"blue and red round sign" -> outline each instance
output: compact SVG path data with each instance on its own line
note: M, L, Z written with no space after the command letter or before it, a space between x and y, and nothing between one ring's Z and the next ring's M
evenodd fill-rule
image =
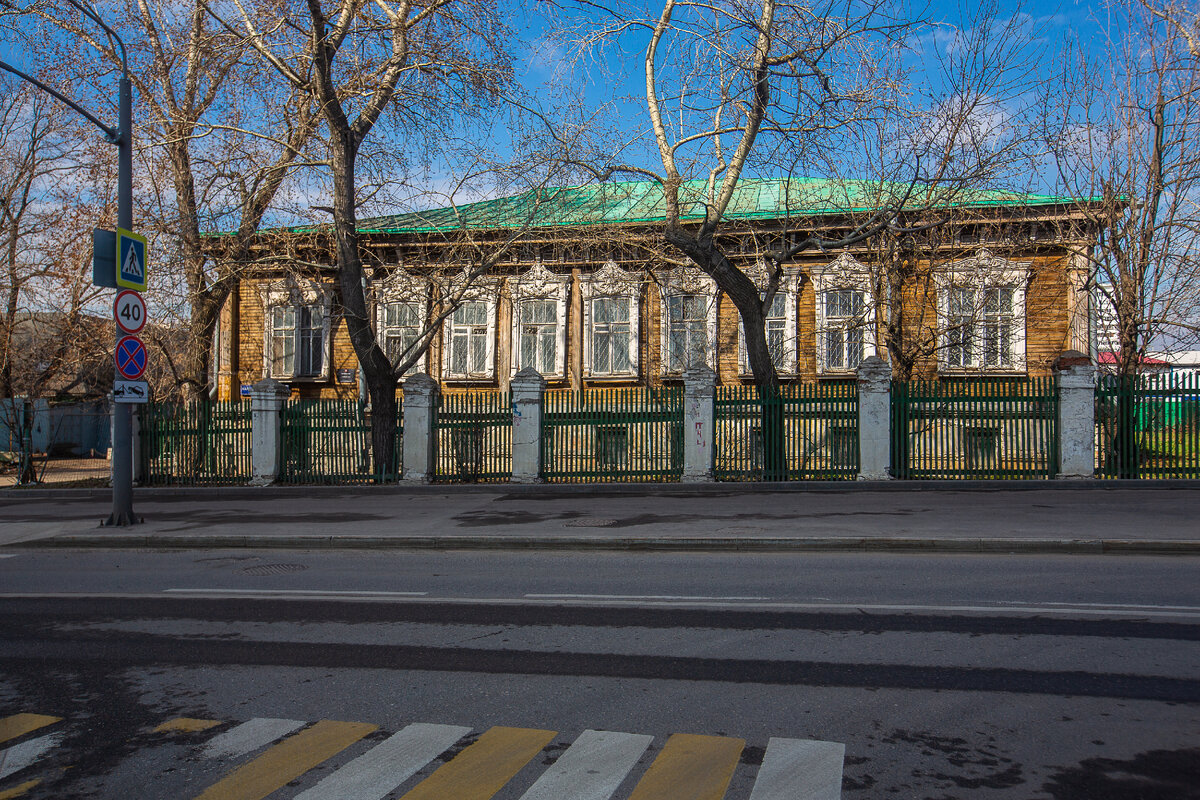
M135 380L141 377L145 371L148 359L144 343L137 336L127 335L118 341L115 354L115 364L118 372L125 380Z

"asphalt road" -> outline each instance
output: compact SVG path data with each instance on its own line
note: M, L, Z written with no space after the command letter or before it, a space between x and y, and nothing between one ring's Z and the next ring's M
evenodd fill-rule
M819 797L820 786L837 768L843 797L1115 800L1200 797L1200 615L1193 558L805 554L801 555L227 551L204 552L9 550L0 559L0 737L15 714L45 723L2 744L10 749L57 736L21 769L0 779L0 798L352 797L329 787L405 736L444 736L447 743L375 797L536 798L558 774L580 798L587 780L607 780L615 798L706 797L748 798ZM768 779L784 753L818 753L782 788ZM596 762L571 774L582 753ZM605 738L607 760L597 755L596 737Z

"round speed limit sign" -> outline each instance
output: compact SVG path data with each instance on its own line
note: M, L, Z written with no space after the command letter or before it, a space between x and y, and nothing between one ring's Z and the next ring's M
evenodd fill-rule
M114 318L119 328L127 334L136 334L140 332L146 323L146 310L143 298L136 290L123 290L118 294L114 303Z

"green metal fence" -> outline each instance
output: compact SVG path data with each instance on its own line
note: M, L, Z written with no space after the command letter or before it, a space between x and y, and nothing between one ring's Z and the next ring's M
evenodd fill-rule
M1103 378L1096 388L1096 474L1100 477L1123 478L1200 478L1200 375L1146 375L1120 380L1114 377Z
M371 417L363 404L355 400L337 399L307 399L286 402L282 412L281 429L283 452L281 483L304 484L335 484L395 481L399 474L402 449L402 434L403 404L398 400L395 422L396 440L392 465L378 474L372 470L371 445Z
M1051 478L1059 472L1057 380L1051 377L1020 379L987 379L893 382L891 389L891 455L893 475L898 478Z
M149 403L140 408L140 454L144 484L154 486L196 484L237 484L246 482L252 477L251 424L250 401L237 402Z
M714 404L714 473L717 480L735 481L827 479L855 479L859 468L857 383L851 382L781 385L776 393L764 395L758 386L717 386Z
M678 481L683 472L683 386L651 388L644 387L549 390L544 395L541 438L543 479L554 482Z
M435 413L435 430L436 462L434 480L438 482L498 482L511 480L512 471L512 433L513 417L511 393L500 389L441 394Z

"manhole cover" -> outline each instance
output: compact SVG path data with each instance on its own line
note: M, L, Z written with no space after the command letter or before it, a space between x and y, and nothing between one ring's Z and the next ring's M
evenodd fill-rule
M584 517L571 520L564 523L564 527L610 527L616 524L618 520L611 518L604 518Z
M244 575L258 576L279 575L303 571L307 569L307 566L302 564L264 564L246 567L241 570Z

